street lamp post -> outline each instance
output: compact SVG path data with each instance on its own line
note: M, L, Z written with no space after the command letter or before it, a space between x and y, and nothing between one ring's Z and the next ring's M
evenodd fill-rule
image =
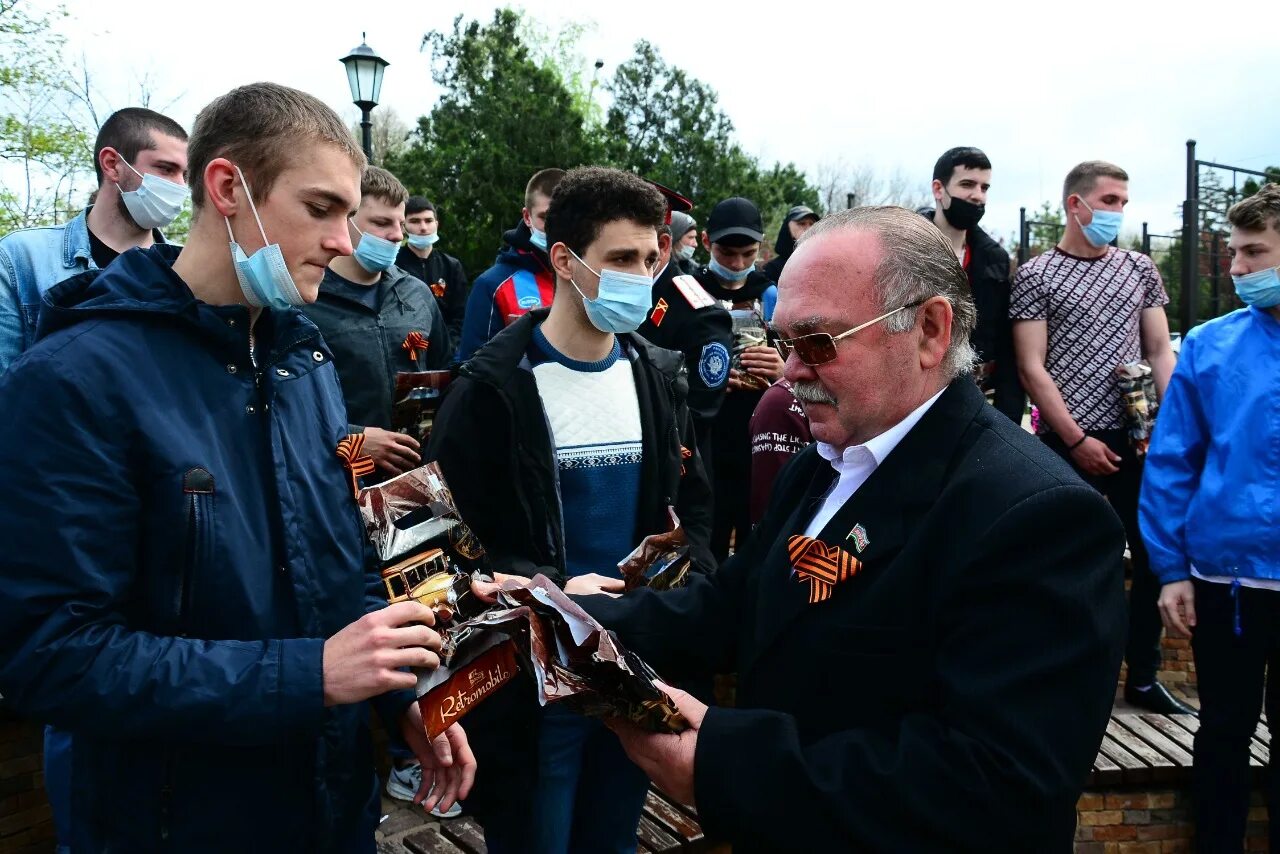
M365 34L362 32L362 43L341 60L345 67L354 104L362 110L362 145L367 158L372 162L372 140L370 112L378 104L384 69L390 64L376 54L365 42Z

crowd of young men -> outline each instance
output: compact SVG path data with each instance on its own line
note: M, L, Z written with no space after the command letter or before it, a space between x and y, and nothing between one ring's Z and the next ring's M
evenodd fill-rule
M0 537L13 544L0 571L0 693L20 711L46 721L46 779L61 844L73 850L373 849L378 806L365 701L372 701L391 736L390 794L454 816L464 796L494 852L630 851L650 780L699 804L706 827L746 850L776 850L780 840L749 825L785 784L812 847L978 845L993 815L1017 843L1035 848L1069 838L1073 794L1099 740L1123 643L1127 701L1154 712L1193 712L1158 682L1160 628L1193 635L1203 712L1196 744L1196 801L1204 850L1239 846L1247 803L1247 747L1276 653L1280 542L1274 540L1280 425L1271 365L1280 346L1280 188L1270 185L1231 211L1233 276L1245 309L1196 329L1173 356L1160 274L1147 256L1117 247L1129 176L1106 161L1084 161L1065 177L1063 239L1012 275L1007 252L980 227L994 168L979 148L950 148L933 166L933 209L870 208L825 218L803 204L786 211L769 264L757 264L765 234L761 210L742 196L714 201L700 236L689 199L629 173L598 167L536 171L494 264L469 286L461 263L438 248L441 209L365 159L333 111L298 90L261 83L232 90L201 111L192 133L150 109L122 109L104 123L95 145L96 201L68 223L0 238L0 423L25 439L0 448ZM426 739L407 667L436 667L440 640L425 606L381 601L353 501L353 446L372 458L376 480L437 460L499 574L549 577L695 695L671 689L694 728L674 741L573 715L509 687L433 742ZM691 541L696 577L671 596L620 593L617 562L646 535L666 530L673 510ZM426 446L390 428L396 373L448 369L456 374ZM1115 366L1147 361L1163 408L1149 456L1131 443ZM855 674L861 691L799 683L785 700L776 683L829 666ZM737 710L706 709L709 676L735 669L743 678ZM194 216L186 245L170 246L162 235L190 196ZM1132 559L1127 631L1120 620L1123 543ZM1021 429L1028 397L1040 412L1039 443ZM956 796L973 778L991 779L987 795ZM813 614L785 636L777 626Z

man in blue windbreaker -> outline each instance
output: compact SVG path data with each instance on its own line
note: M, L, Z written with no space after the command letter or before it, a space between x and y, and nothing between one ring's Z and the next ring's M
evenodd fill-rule
M375 698L398 720L423 764L427 807L466 793L474 763L460 729L428 742L405 667L435 667L439 645L430 610L414 602L385 607L377 575L367 568L362 527L353 497L360 439L351 439L331 352L296 306L314 300L327 262L352 250L346 219L358 204L363 157L340 118L315 98L275 84L253 84L221 96L199 113L189 144L193 223L187 246L129 250L104 271L82 273L47 292L36 341L0 380L0 428L23 439L0 446L0 543L0 694L22 714L48 721L72 733L72 851L373 851L379 804L364 700Z
M1239 851L1245 836L1250 787L1249 744L1264 704L1274 744L1280 719L1280 684L1273 670L1280 662L1280 369L1280 185L1270 184L1229 210L1231 271L1238 297L1246 307L1196 327L1187 336L1161 408L1148 457L1139 506L1140 522L1153 569L1162 584L1158 605L1167 630L1192 638L1201 706L1199 728L1195 738L1193 786L1198 851ZM1272 773L1267 795L1270 815L1280 817L1280 776ZM1280 829L1273 818L1270 850L1280 848Z

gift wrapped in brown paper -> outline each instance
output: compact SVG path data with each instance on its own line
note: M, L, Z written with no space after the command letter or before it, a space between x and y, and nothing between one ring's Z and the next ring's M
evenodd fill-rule
M441 666L418 673L417 694L428 732L434 737L526 668L536 685L538 703L560 702L585 715L624 718L656 731L679 731L688 726L670 702L652 683L658 676L545 577L505 581L494 604L483 603L471 590L471 572L485 578L489 568L482 544L460 516L439 465L431 463L360 492L358 501L368 534L382 564L382 577L390 603L412 599L432 607L442 636ZM648 540L629 558L643 575L653 556L665 558L687 552L678 520L672 512L672 533L661 540ZM654 577L670 583L688 569L671 562Z

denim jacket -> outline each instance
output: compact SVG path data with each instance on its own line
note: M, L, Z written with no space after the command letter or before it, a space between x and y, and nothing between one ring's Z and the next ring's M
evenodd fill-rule
M31 228L10 233L0 240L0 375L6 371L11 362L34 343L38 316L42 295L55 284L87 270L98 269L91 256L86 210L63 225Z

